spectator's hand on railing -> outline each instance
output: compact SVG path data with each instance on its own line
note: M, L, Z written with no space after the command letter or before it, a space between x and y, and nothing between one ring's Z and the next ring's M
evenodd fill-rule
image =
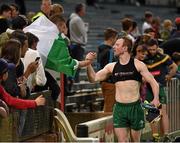
M165 79L167 82L171 81L172 77L172 75L171 77L168 73L165 77Z
M43 95L41 95L35 99L36 105L39 106L45 105L45 97L44 99Z

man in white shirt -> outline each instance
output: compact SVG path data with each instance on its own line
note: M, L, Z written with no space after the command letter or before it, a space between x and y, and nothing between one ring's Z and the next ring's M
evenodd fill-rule
M46 78L43 65L42 66L42 62L40 58L38 61L39 66L38 64L38 67L35 72L30 75L27 80L27 84L30 89L31 91L32 89L35 85L44 86L46 83ZM25 55L25 56L22 60L24 65L24 69L25 71L27 67L31 62L36 61L34 60L38 57L40 57L40 56L37 50L34 50L29 48Z
M32 89L35 85L42 86L44 86L45 85L47 80L45 74L44 69L39 53L36 49L36 44L37 46L38 38L36 36L31 33L27 33L25 34L29 37L31 37L29 36L37 38L37 40L33 40L31 39L33 38L28 38L29 47L31 48L28 48L27 52L25 54L24 58L22 60L24 65L24 69L25 71L27 67L30 63L35 61L37 57L39 57L38 62L38 67L35 72L30 75L27 80L27 84L31 91ZM31 49L34 47L35 49Z
M152 22L153 16L152 12L148 11L146 11L144 17L145 15L145 20L142 26L142 35L146 29L152 28L151 24Z
M121 21L122 27L123 33L124 31L126 35L130 38L134 45L135 39L133 36L132 34L131 36L131 33L133 29L133 20L129 18L125 18Z

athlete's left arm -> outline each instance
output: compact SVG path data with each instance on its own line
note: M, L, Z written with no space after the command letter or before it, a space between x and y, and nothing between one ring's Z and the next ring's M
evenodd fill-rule
M148 70L145 64L142 62L138 60L135 60L135 65L137 69L145 80L145 81L149 83L152 89L154 97L153 101L151 103L155 105L157 107L158 107L160 103L159 100L159 85L156 80L155 80L153 76Z

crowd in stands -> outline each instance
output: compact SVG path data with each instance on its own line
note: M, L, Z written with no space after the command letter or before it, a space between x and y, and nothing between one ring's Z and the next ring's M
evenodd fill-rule
M86 8L85 4L77 4L74 11L69 17L67 26L62 14L66 12L60 4L52 4L51 0L42 0L39 13L30 12L26 15L20 14L18 6L15 4L2 4L0 8L0 116L6 117L8 113L8 108L6 105L20 109L34 108L45 104L45 99L41 94L36 100L30 100L26 99L31 95L31 93L48 89L52 91L52 98L55 103L60 93L60 88L57 82L53 77L43 66L41 57L36 47L39 40L37 36L29 32L25 33L23 29L43 15L50 19L57 27L60 33L64 33L67 37L68 41L69 52L73 58L79 61L83 60L84 55L88 39L87 35L88 29L88 24L83 21L83 16L85 16ZM127 37L133 42L133 48L131 56L145 63L159 84L159 85L164 93L163 89L168 81L175 77L180 79L180 48L175 48L178 43L170 41L175 40L180 41L180 17L178 17L172 21L169 19L164 19L162 23L160 17L154 17L152 11L145 11L144 16L145 21L143 22L142 28L137 26L137 22L132 19L133 18L126 17L121 20L121 24L122 26L121 31L111 28L111 25L105 29L104 36L104 43L98 46L98 63L101 70L107 64L117 60L113 54L113 47L119 36L123 37ZM110 78L105 81L101 82L101 84L105 100L104 111L107 112L112 111L113 104L115 103L115 88L111 82ZM164 134L168 134L168 119L165 107L167 101L163 101L163 116L165 119L163 120ZM79 69L74 79L72 76L64 79L69 83L79 82ZM143 91L148 88L148 85L143 85L142 90L142 100L145 100L145 94L149 92L151 95L151 91ZM79 63L79 67L85 66L93 62L88 59L86 59L85 63L81 62ZM156 140L159 136L155 128L153 136ZM110 91L111 95L111 107L108 106L109 99L108 95ZM162 47L165 42L171 42L169 47Z
M48 71L44 69L42 60L40 55L36 47L40 39L35 35L29 32L24 33L23 29L30 24L43 15L45 16L55 24L60 33L67 35L67 31L66 22L62 15L64 11L63 7L59 4L52 4L50 0L42 0L42 3L40 7L40 12L37 13L31 12L27 15L20 14L19 7L15 4L8 5L6 4L2 4L0 10L0 26L1 24L0 39L0 76L1 91L0 94L1 104L0 111L2 117L6 117L8 114L8 109L6 104L10 107L14 107L18 109L36 108L34 107L45 105L45 98L41 94L37 99L33 100L28 100L29 96L31 96L31 93L46 90L51 90L51 95L54 102L54 106L57 105L56 101L60 93L60 88L57 82L54 78ZM26 115L26 111L20 111L20 125L19 134L21 135L23 129L24 121ZM83 61L79 61L77 66L80 67L86 66L86 65L91 63L90 59ZM80 4L79 10L81 10L81 6ZM67 42L68 44L68 37Z

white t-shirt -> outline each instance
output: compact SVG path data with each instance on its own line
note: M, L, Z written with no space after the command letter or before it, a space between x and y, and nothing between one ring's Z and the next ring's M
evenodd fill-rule
M145 21L142 26L142 34L144 34L144 31L147 29L152 28L151 24L150 24Z
M44 68L42 64L41 58L39 60L39 65L36 71L29 76L27 80L27 85L30 89L31 90L33 89L31 88L35 85L37 85L41 86L45 85L47 80L45 75ZM37 50L34 50L29 48L26 53L24 57L23 59L22 57L22 61L24 65L24 70L25 72L28 66L31 62L34 62L37 57L40 57L40 56Z

